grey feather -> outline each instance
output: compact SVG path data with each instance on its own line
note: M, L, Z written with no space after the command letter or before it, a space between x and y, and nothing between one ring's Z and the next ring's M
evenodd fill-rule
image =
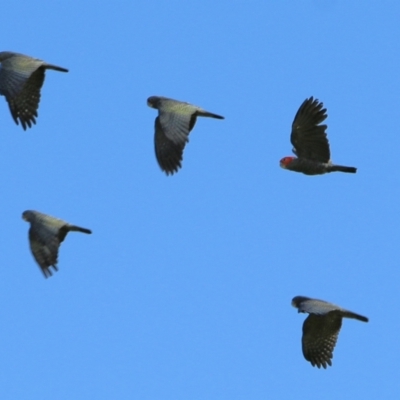
M184 147L188 141L188 137L196 122L197 116L212 117L210 118L224 119L224 117L209 112L197 106L187 103L159 96L150 96L147 101L149 106L158 110L159 114L155 121L155 134L154 139L156 158L160 167L167 175L177 172L181 166Z
M303 324L302 347L304 358L314 366L326 368L332 364L333 353L342 324L342 318L350 318L359 320L364 322L368 322L368 318L322 300L314 299L303 296L297 296L292 299L292 305L297 308L299 312L305 313L309 313Z
M23 211L22 217L24 220L30 223L29 236L29 240L31 251L35 259L46 278L52 275L51 266L56 271L58 270L57 266L59 246L62 243L69 231L77 231L88 234L92 234L91 230L70 224L63 220L32 210Z
M45 70L50 69L62 72L68 72L67 69L47 63L42 60L34 58L17 53L6 51L0 53L0 61L1 65L0 72L0 94L6 97L11 114L16 124L21 123L24 130L36 123L36 119L38 115L38 109L41 95L40 91L45 79Z

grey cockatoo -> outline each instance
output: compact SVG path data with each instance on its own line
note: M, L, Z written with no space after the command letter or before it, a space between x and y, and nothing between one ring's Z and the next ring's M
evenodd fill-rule
M318 175L337 171L351 173L356 173L357 168L333 164L330 159L330 148L326 133L327 125L320 125L327 117L326 110L323 106L323 103L312 97L304 101L298 110L292 124L291 141L293 148L293 152L297 157L290 156L280 159L280 166L285 169L303 173L309 175Z
M28 210L23 212L22 217L24 220L30 223L29 236L29 241L31 250L34 257L46 278L52 275L51 267L53 267L55 271L58 271L57 264L59 247L61 243L65 238L68 232L75 231L91 234L91 230L70 224L67 222L57 218L36 211Z
M350 318L365 322L368 322L368 318L347 310L328 302L301 296L295 296L292 301L292 305L298 309L298 312L309 313L309 315L305 320L303 325L302 348L303 354L306 360L314 366L326 368L332 365L333 352L341 327L343 318Z
M197 106L188 103L175 100L164 97L154 96L150 96L147 101L148 106L157 109L159 113L155 120L155 138L154 136L156 158L160 167L167 175L177 172L181 165L182 158L184 147L188 141L188 137L196 122L198 116L208 117L220 119L224 119L224 117L207 111Z
M40 100L40 90L44 82L46 69L50 69L62 72L68 72L67 69L47 63L42 60L30 57L22 54L6 51L0 53L0 61L1 65L0 72L0 94L6 97L11 114L16 124L20 122L24 130L36 123L37 112Z

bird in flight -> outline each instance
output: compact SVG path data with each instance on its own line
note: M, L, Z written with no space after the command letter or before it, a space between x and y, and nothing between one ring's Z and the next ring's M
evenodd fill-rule
M23 212L22 217L24 220L30 223L29 236L29 240L31 251L35 259L46 278L52 276L51 266L56 271L58 271L57 263L59 247L65 238L68 232L72 231L76 231L88 234L92 234L91 230L70 224L67 222L57 218L36 211L28 210Z
M304 358L314 366L326 368L332 364L333 353L341 327L343 318L350 318L365 322L368 322L368 318L350 311L328 302L301 296L297 296L292 299L292 305L297 308L299 313L309 313L303 324L302 349Z
M46 63L42 60L34 58L14 52L5 51L0 53L0 94L6 97L12 117L17 125L21 123L24 130L36 123L36 119L38 116L38 110L40 99L40 91L45 79L45 70L50 69L62 72L68 72L68 69Z
M285 157L280 160L280 165L282 168L297 172L301 172L308 175L318 175L337 171L351 173L356 173L357 169L353 167L342 166L333 164L330 159L330 148L326 133L327 125L320 125L327 117L326 110L323 106L323 103L311 97L303 102L296 114L292 124L291 141L293 148L293 153L298 157L289 156Z
M158 109L158 115L155 120L155 138L154 136L156 158L161 169L168 175L177 172L181 166L183 151L185 146L188 141L188 137L196 122L197 116L209 117L219 119L224 119L224 117L207 111L197 106L187 103L159 96L152 96L147 99L148 106L152 108Z

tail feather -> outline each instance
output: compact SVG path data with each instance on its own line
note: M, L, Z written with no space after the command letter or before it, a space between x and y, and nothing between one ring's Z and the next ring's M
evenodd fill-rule
M46 69L50 69L55 70L61 72L69 72L69 70L62 67L56 66L57 65L48 64L44 64L44 66Z
M69 231L76 231L88 234L91 234L92 232L91 230L77 226L73 225L69 225L68 228Z
M224 119L224 117L216 114L205 111L199 111L198 110L197 115L205 117L209 117L219 119Z
M333 165L329 167L329 172L339 171L340 172L352 173L356 173L357 169L358 168L352 167L350 167L338 165Z
M349 311L345 311L343 314L343 316L349 318L356 319L363 322L368 322L369 320L368 318L363 316Z

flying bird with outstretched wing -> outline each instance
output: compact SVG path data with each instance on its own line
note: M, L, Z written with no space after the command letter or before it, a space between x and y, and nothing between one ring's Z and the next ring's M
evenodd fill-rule
M91 230L70 224L63 220L41 213L37 211L28 210L23 212L22 217L24 220L30 223L29 236L29 241L32 254L46 278L52 276L52 272L51 267L53 267L54 271L58 271L57 263L58 261L58 253L60 245L70 231L74 231L91 234Z
M335 347L342 324L342 319L347 318L356 319L364 322L368 322L368 318L350 311L328 302L322 300L314 299L302 296L297 296L292 299L292 305L297 308L299 313L308 313L309 315L305 320L303 324L302 347L304 358L314 366L326 368L332 365L333 351Z
M177 172L181 166L184 147L188 141L188 137L196 122L197 116L209 117L219 119L224 119L224 117L207 111L197 106L184 102L158 96L150 96L147 101L148 106L158 110L158 115L155 120L155 134L154 138L156 158L161 169L168 175Z
M0 94L3 95L8 103L11 114L16 124L21 123L24 130L36 123L36 119L38 116L38 109L41 95L40 91L45 79L45 70L50 69L62 72L68 72L68 69L46 63L45 61L14 52L5 51L0 53Z
M312 97L304 101L298 110L292 123L291 142L293 146L293 153L298 157L289 156L285 157L280 160L280 165L282 168L297 172L301 172L308 175L318 175L337 171L349 173L354 173L358 170L356 168L333 164L330 159L330 148L326 133L327 125L320 125L327 117L326 110L323 106L323 103Z

